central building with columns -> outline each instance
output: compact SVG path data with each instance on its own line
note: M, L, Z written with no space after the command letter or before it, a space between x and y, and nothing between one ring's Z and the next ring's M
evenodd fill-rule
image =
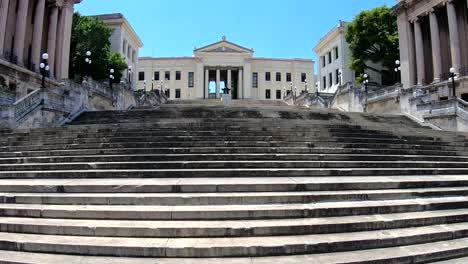
M154 58L146 57L140 57L137 71L138 89L163 91L171 99L218 99L223 98L237 99L279 100L284 98L285 94L294 93L298 95L305 91L311 92L315 91L315 82L313 73L314 61L306 59L253 58L254 51L228 41L223 37L221 41L194 50L193 57Z

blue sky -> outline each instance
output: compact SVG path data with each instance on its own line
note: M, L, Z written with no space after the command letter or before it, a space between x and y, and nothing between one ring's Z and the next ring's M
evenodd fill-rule
M123 13L144 43L144 47L140 51L140 56L155 56L159 57L184 56L191 56L195 47L201 47L220 40L223 35L230 41L248 48L254 48L254 57L297 58L317 59L312 49L322 37L341 20L349 21L361 11L385 4L391 6L395 4L396 0L239 0L232 1L212 0L85 0L80 4L76 5L76 10L85 15L91 15L107 13Z

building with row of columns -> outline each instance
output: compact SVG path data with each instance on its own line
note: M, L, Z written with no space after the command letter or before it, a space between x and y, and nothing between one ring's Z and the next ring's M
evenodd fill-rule
M315 83L313 71L314 67L314 61L306 59L253 58L254 51L228 41L223 37L221 41L194 50L194 57L164 58L156 58L144 57L139 59L137 74L139 89L164 91L170 99L218 99L227 96L232 99L244 99L277 100L283 99L285 95L292 92L298 95L306 90L310 92L315 91Z
M137 69L139 54L139 49L143 47L143 42L123 14L119 13L113 14L105 14L94 16L96 18L100 20L109 27L113 29L113 32L109 40L111 45L111 51L120 54L130 68L130 72L131 73L132 69ZM125 79L131 78L130 83L136 83L137 77L135 74L128 74L129 72L127 69L123 75Z
M328 93L335 93L339 86L346 83L355 84L355 72L351 70L348 66L351 60L349 45L346 41L345 36L345 29L348 22L339 21L338 25L328 32L316 45L313 50L317 54L318 60L318 86L319 92Z
M399 0L397 5L391 10L398 16L398 27L400 39L400 53L402 81L404 88L409 88L417 86L423 87L441 82L448 81L450 74L450 68L453 68L457 77L461 83L467 74L468 60L468 8L466 0ZM458 95L468 92L460 89Z
M71 34L72 23L73 19L73 5L82 1L80 0L0 0L0 58L32 72L39 72L39 65L41 61L41 56L44 52L49 54L50 77L54 79L60 80L68 77Z

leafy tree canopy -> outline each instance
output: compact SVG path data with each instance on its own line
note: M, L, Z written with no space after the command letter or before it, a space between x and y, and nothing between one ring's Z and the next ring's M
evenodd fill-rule
M347 25L345 36L351 51L351 59L350 68L359 73L363 73L370 70L382 73L383 84L393 84L396 78L394 71L395 64L395 60L399 58L399 41L397 24L397 20L396 16L390 13L390 8L386 6L382 6L371 10L363 11L355 17L353 21ZM376 69L369 65L369 62L378 63L382 63L383 70ZM362 81L362 78L357 81Z
M127 64L120 54L111 52L111 45L109 39L114 30L96 18L82 16L76 12L73 17L73 21L71 41L70 64L70 76L90 76L96 80L108 79L110 69L114 69L115 83L119 83L122 76L122 72L127 68ZM91 64L85 62L87 51L91 51Z

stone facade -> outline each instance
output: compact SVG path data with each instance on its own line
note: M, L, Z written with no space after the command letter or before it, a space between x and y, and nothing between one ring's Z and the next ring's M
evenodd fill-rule
M348 67L350 60L350 54L349 45L346 41L345 36L345 29L347 22L339 21L338 25L331 30L326 36L322 38L313 50L318 55L318 75L317 79L319 90L320 92L329 93L335 93L338 87L343 84L349 83L354 84L355 82L355 72Z
M70 45L73 14L73 4L81 2L81 0L59 0L53 1L39 0L35 1L25 0L0 0L0 55L1 59L6 60L21 67L28 69L31 73L38 72L42 53L48 53L49 57L50 75L52 79L60 80L68 78Z
M400 51L402 75L402 82L405 88L409 88L415 86L421 87L449 80L449 68L453 67L457 76L460 79L467 75L468 57L468 51L467 47L468 39L468 15L467 0L399 0L398 4L393 8L393 12L398 16L398 26L400 38ZM468 91L459 90L459 95Z
M133 69L137 69L138 67L139 50L143 45L142 41L128 21L122 14L118 13L119 14L107 14L95 16L97 18L105 23L105 24L114 29L114 31L110 39L111 46L111 50L122 55L128 65ZM131 84L135 84L138 77L127 70L123 75L126 80L131 79Z
M140 58L137 74L138 78L138 89L157 90L166 93L170 99L211 99L224 97L226 99L256 99L279 100L284 98L285 94L292 92L298 94L306 90L310 92L315 90L315 82L313 72L314 64L313 60L296 59L253 58L254 51L240 46L228 41L223 37L222 41L194 50L194 57L166 58L152 58L146 57ZM223 88L230 88L229 94L223 95Z

